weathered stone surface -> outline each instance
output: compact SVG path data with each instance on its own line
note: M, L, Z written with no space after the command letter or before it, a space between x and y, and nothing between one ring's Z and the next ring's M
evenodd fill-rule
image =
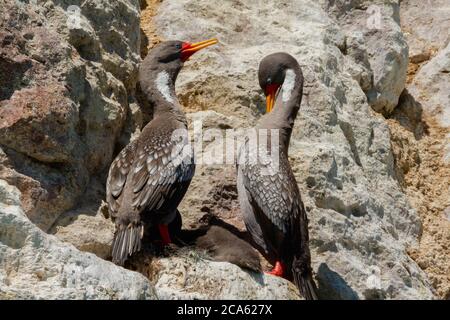
M440 126L444 128L450 128L450 41L448 45L441 50L428 62L420 68L408 89L411 94L419 99L425 112L435 117L438 121ZM446 148L447 150L447 161L450 162L450 141Z
M253 299L297 300L300 299L297 289L293 284L287 281L273 276L269 276L248 272L244 272L237 266L227 263L202 260L194 260L191 258L186 258L182 259L174 257L175 258L164 259L159 261L162 269L158 273L155 285L158 295L160 299Z
M267 54L277 51L287 51L298 59L304 70L306 81L306 93L291 143L290 157L309 213L313 262L321 298L368 299L378 298L397 299L408 298L431 299L434 295L426 275L406 253L406 249L416 241L421 229L419 218L408 202L396 179L388 127L383 118L373 112L367 101L370 85L370 73L374 72L376 97L371 103L374 109L389 112L393 109L404 86L407 62L407 47L398 25L398 3L392 0L381 8L389 13L383 20L389 30L371 31L349 42L352 48L346 56L346 44L347 24L336 26L334 9L313 1L241 2L228 2L214 3L185 0L176 2L164 1L160 6L154 21L163 38L199 40L213 36L217 36L221 44L199 54L186 65L179 77L178 90L181 101L195 111L192 105L217 112L216 121L221 122L220 118L232 116L244 120L235 127L253 125L263 110L264 99L258 86L256 74L259 61ZM196 221L208 211L226 215L230 211L218 209L224 202L236 210L232 178L227 173L220 175L218 169L209 167L198 171L181 209L188 221ZM367 6L358 7L357 1L351 5L339 9L360 31ZM378 277L379 287L373 288L373 277ZM377 46L383 51L375 58ZM230 199L222 201L221 193Z
M113 156L117 139L123 128L129 107L128 100L134 88L136 81L140 41L138 32L132 32L139 29L139 1L74 1L69 4L64 1L29 2L1 0L0 30L0 144L12 163L9 171L2 170L2 177L21 189L24 203L34 203L24 208L31 219L43 230L48 230L60 214L74 206L87 187L89 176L97 175L107 168ZM30 177L24 179L21 174Z
M101 199L105 198L104 189L104 185L96 179L91 179L89 187L85 195L75 209L63 212L48 233L53 234L61 240L72 244L81 251L90 252L104 259L110 259L111 255L111 248L114 231L114 225L110 219L104 214L104 206Z
M44 233L29 220L21 208L20 191L0 179L0 299L195 299L299 299L296 287L281 278L246 272L234 265L209 261L200 253L193 251L181 251L187 253L168 258L155 258L149 268L145 263L140 271L149 277L153 285L143 275L116 266L89 253L82 253L69 244L65 244L55 237ZM100 256L109 254L109 250L103 250L108 246L97 239L110 238L112 231L99 222L100 216L91 217L71 211L63 216L61 224L72 217L78 217L66 233L63 227L57 227L57 237L74 244L82 251L91 251ZM98 234L103 229L103 235Z
M237 266L226 262L212 262L204 252L188 248L184 248L172 254L167 258L151 258L147 256L138 258L138 265L137 270L147 276L156 289L159 299L257 299L296 300L300 299L297 288L291 283L278 277L270 276L249 271L244 271Z
M423 225L419 243L409 249L409 254L428 275L440 298L450 299L450 249L447 245L450 241L450 222L447 216L450 206L450 150L450 127L449 123L450 89L448 30L450 26L448 15L450 8L447 1L410 1L406 0L401 2L401 24L411 49L407 90L403 93L398 106L388 121L391 131L393 151L397 165L399 179L411 203L420 215Z
M65 244L53 236L47 235L30 221L22 210L20 202L20 194L19 190L0 179L0 299L152 299L156 298L155 290L145 277L135 272L127 271L101 259L91 254L82 253L69 244Z
M64 1L20 1L0 0L0 133L1 155L0 175L2 186L2 199L14 199L14 204L4 205L0 210L1 284L0 294L2 298L99 299L121 299L154 298L155 292L146 279L138 274L125 271L90 254L84 254L69 245L64 245L54 237L45 235L33 223L46 232L50 230L61 213L77 206L91 179L107 168L112 158L117 139L122 130L128 110L128 98L135 86L139 53L139 28L139 7L137 1L74 1L69 4ZM100 220L85 221L92 217L79 215L75 220L74 230L60 229L61 237L80 243L80 249L99 250L98 254L106 256L108 239L112 237L111 225ZM19 189L20 193L8 186L7 182ZM96 226L109 232L99 233Z
M362 89L366 92L369 103L374 110L389 115L397 105L399 97L405 86L408 63L408 45L400 27L400 5L398 0L384 1L380 0L330 1L323 0L323 6L340 27L339 31L345 34L345 38L338 33L337 39L344 38L346 42L341 49L352 59L354 66L350 67L351 73L360 82ZM370 76L372 81L370 86ZM358 44L354 45L356 40Z
M450 11L448 1L444 0L427 0L423 1L407 0L402 0L400 13L402 29L409 45L410 59L412 63L420 63L429 60L438 51L444 48L450 39L448 30L449 26L448 16Z
M21 191L22 206L28 217L38 226L46 232L63 210L68 210L76 205L76 200L87 182L89 178L87 170L80 165L75 166L55 165L50 166L36 161L11 149L5 148L4 150L0 147L0 156L2 164L0 167L0 178L18 187Z
M2 119L0 130L0 136L4 139L0 142L4 145L41 162L49 162L60 163L69 162L74 148L79 141L75 131L76 119L76 109L69 99L64 96L68 93L62 90L60 85L55 84L48 84L44 87L36 87L32 89L23 89L12 96L8 103L3 102L0 106L0 116Z

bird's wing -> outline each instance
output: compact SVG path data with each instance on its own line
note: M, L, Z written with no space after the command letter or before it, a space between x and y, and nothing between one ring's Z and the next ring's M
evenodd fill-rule
M178 197L179 189L184 187L191 180L194 173L195 167L191 148L187 141L186 137L180 136L178 140L172 140L170 135L154 135L152 139L151 143L145 144L132 143L125 147L116 158L111 165L107 181L107 190L106 194L109 210L112 217L116 219L120 205L120 198L124 191L126 184L132 189L132 198L130 199L135 212L158 210L165 204L166 200L171 200Z
M149 212L155 210L160 210L166 206L171 205L176 207L181 199L180 195L187 187L194 174L195 168L193 157L192 146L188 143L187 132L185 136L180 136L176 139L172 139L169 135L154 137L154 143L145 145L137 150L136 159L131 172L131 183L133 195L131 200L133 208L141 213L144 209Z
M298 220L302 214L306 220L306 214L302 211L303 205L300 198L298 187L289 165L288 160L285 156L281 154L278 163L268 156L260 155L258 158L256 152L251 150L247 152L247 159L238 167L242 172L243 177L242 181L252 203L252 205L256 207L255 214L262 213L281 231L285 234L292 233L299 233L292 229L298 227Z
M270 221L280 231L287 242L282 241L283 251L293 257L291 270L294 282L306 299L317 299L316 287L312 277L311 260L309 246L308 221L306 213L295 178L290 167L287 156L281 153L278 163L268 158L261 157L255 160L255 154L254 150L247 153L248 160L240 161L239 169L243 177L242 182L252 206L256 221ZM268 246L272 245L269 241Z
M120 204L119 203L119 199L124 189L127 179L128 174L133 164L134 158L134 152L136 148L136 144L131 143L122 150L112 163L110 167L106 185L106 198L110 214L114 220L117 215Z

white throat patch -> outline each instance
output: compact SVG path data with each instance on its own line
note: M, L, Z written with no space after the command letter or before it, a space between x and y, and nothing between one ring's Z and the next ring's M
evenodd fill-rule
M289 101L291 97L292 90L294 89L296 76L295 72L291 69L287 69L286 71L285 78L282 88L282 101L285 102Z
M174 102L174 98L172 97L171 92L169 85L169 76L167 72L166 71L162 71L157 74L156 82L157 90L158 90L167 102L173 103Z

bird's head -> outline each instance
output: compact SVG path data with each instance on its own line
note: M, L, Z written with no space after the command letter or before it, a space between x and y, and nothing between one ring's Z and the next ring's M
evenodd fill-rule
M264 91L266 98L266 112L268 113L272 111L276 100L286 78L286 71L291 68L297 68L298 62L290 55L286 53L280 52L278 53L271 54L262 59L259 66L258 76L260 87Z
M161 43L152 49L149 53L149 58L152 62L156 60L159 64L163 64L165 69L171 69L179 71L183 65L183 63L189 59L194 53L200 50L209 46L218 43L217 39L209 39L209 40L193 43L186 42L180 41L166 41Z

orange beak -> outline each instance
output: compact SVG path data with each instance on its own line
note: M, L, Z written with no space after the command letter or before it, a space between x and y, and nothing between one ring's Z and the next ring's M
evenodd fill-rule
M278 92L279 85L275 84L271 84L273 85L268 85L266 89L266 113L270 113L273 109L275 102L276 96L277 90Z
M211 39L191 44L192 43L185 42L183 45L181 52L181 58L183 62L189 59L189 57L195 53L196 52L202 49L215 44L219 41L215 38Z

